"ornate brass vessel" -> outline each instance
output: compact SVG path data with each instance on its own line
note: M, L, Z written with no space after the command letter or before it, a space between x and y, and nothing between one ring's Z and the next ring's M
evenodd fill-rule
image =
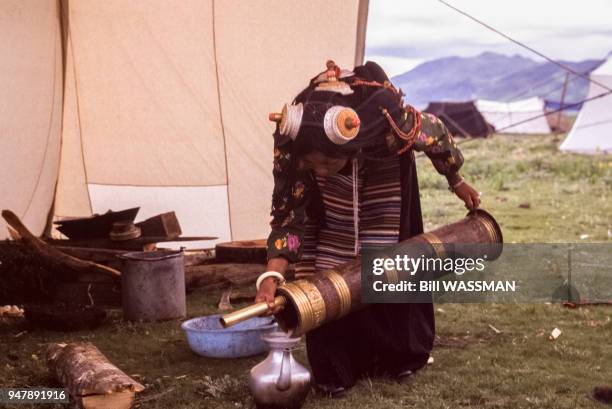
M328 322L334 321L363 306L361 302L361 260L358 258L353 261L305 279L299 279L278 287L274 304L285 306L276 316L281 327L295 336L299 336ZM503 239L501 229L493 217L486 211L478 209L468 213L464 219L403 241L384 250L384 254L406 254L414 258L422 256L429 257L452 257L458 253L475 257L487 256L487 260L494 260L501 254ZM266 313L268 309L266 303L259 303L225 315L221 319L223 326L229 326L248 318ZM398 282L400 278L397 271L386 271L386 282Z

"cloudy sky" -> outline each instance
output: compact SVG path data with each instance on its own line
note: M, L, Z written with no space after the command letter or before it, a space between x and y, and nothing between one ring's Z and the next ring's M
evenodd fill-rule
M380 62L391 76L407 71L423 61L451 55L472 56L487 51L528 56L536 60L541 59L435 0L370 0L366 45L366 58ZM451 4L482 20L512 37L527 44L553 58L574 61L591 58L602 59L612 50L612 0L582 0L578 1L544 0L446 0Z

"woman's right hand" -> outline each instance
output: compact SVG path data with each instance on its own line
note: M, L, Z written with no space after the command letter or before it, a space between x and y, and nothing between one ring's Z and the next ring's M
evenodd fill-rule
M268 305L268 313L265 315L270 315L278 313L282 310L282 306L274 306L274 300L277 287L278 286L277 281L274 277L268 277L262 281L259 289L256 294L255 301L256 303L261 302L266 302Z

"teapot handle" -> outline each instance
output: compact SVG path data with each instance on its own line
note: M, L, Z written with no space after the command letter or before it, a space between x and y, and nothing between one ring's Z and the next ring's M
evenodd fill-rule
M291 385L291 351L287 349L283 351L283 355L281 364L281 368L279 376L276 382L276 388L280 391L285 391L289 389Z

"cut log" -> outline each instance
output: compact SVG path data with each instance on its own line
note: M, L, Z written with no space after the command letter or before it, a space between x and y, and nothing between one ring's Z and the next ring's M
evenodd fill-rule
M96 273L107 274L116 277L120 277L121 273L117 270L94 262L82 260L64 253L49 245L39 238L33 235L13 212L9 210L2 210L2 216L11 227L19 233L23 240L27 243L42 257L58 264L63 265L79 273Z
M211 249L199 249L197 250L184 250L184 262L185 266L192 266L199 265L211 262L215 258Z
M260 239L258 240L254 240L236 241L216 244L215 248L216 258L217 262L230 263L267 263L267 247L265 239Z
M154 236L170 238L179 237L182 233L181 227L174 211L165 213L154 216L136 224L136 226L140 228L143 236Z
M257 263L212 263L185 267L185 280L187 289L200 288L212 289L217 288L223 288L232 285L237 286L251 284L256 282L258 276L265 271L266 265ZM285 273L286 278L290 279L295 275L292 264Z
M47 353L47 364L50 371L53 375L69 392L80 407L88 409L92 408L99 409L103 408L116 409L130 408L134 402L135 394L144 390L144 386L134 380L111 363L93 344L86 342L66 343L53 343L48 346Z
M225 263L219 264L215 263L195 266L189 266L185 267L185 276L186 286L188 289L201 287L210 288L221 288L233 284L248 284L256 281L257 277L265 271L265 264L259 264Z

